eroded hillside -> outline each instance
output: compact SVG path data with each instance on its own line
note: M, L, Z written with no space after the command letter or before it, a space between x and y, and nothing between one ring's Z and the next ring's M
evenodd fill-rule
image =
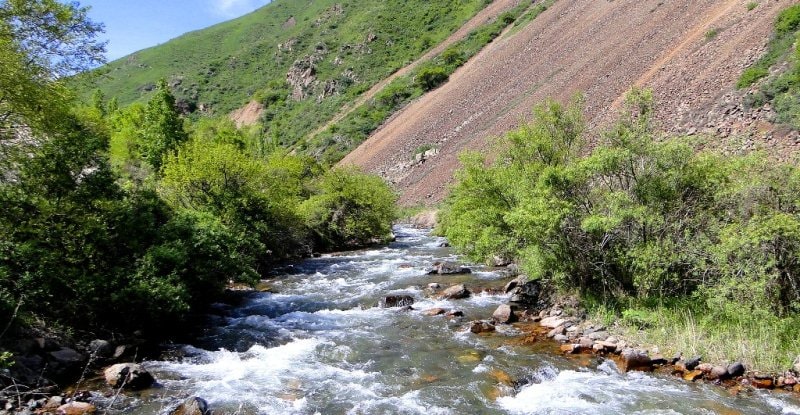
M772 31L772 25L777 14L795 1L786 0L762 2L752 11L744 0L678 2L623 0L560 1L520 31L508 33L494 42L451 76L448 83L422 97L397 114L343 160L343 164L355 164L387 177L401 192L401 202L407 205L422 203L431 204L442 199L458 165L457 155L465 149L491 150L491 138L515 127L528 118L533 105L548 96L564 101L578 91L585 93L587 118L592 126L600 126L613 118L626 91L633 85L653 88L657 103L659 120L666 131L693 134L706 133L721 137L745 137L743 147L762 145L774 148L779 155L795 151L794 132L777 128L759 118L758 111L744 111L735 84L742 71L762 54ZM416 156L420 148L431 148L424 157Z

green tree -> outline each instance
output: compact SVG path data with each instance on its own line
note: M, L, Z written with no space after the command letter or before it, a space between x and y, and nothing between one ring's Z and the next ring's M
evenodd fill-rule
M396 215L395 204L396 196L389 186L381 179L350 168L335 168L323 175L316 183L316 192L299 207L307 225L316 236L318 246L325 249L360 246L373 242L385 241L391 232L391 224Z
M175 150L183 142L188 138L184 128L184 123L175 106L175 99L167 86L166 81L161 79L156 87L156 91L147 104L144 115L144 125L140 146L141 157L157 171L161 168L164 157Z

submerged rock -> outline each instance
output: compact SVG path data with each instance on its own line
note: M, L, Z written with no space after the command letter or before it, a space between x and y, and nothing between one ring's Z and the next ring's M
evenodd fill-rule
M415 301L413 297L409 295L389 295L384 297L380 304L382 308L404 307L412 305Z
M479 321L475 321L471 322L469 328L470 332L477 334L479 333L490 332L495 331L495 325L490 322L481 320Z
M107 384L113 388L124 388L134 390L146 389L151 386L155 381L152 375L138 364L134 363L119 363L111 366L104 370L104 376Z

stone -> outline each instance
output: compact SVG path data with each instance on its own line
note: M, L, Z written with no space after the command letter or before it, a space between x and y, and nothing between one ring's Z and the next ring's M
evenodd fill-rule
M114 348L108 340L96 339L89 343L88 349L92 356L97 357L104 358L108 358L113 356L114 352Z
M553 340L558 342L563 343L567 342L569 339L566 335L560 334L558 334L553 337Z
M381 308L403 307L412 305L414 302L414 298L409 295L389 295L385 296L381 302Z
M751 385L756 388L761 389L770 389L774 388L774 380L770 377L763 377L755 376L751 381Z
M696 366L696 370L700 370L705 374L709 374L712 370L714 366L712 364L706 363L701 363Z
M521 278L523 277L519 276L518 276L507 283L504 287L504 291L505 293L509 293L510 292L516 288L522 283Z
M71 402L66 404L62 405L57 409L57 413L61 415L77 415L92 414L96 413L96 407L90 403L82 402Z
M48 401L42 407L47 411L55 411L61 406L65 404L65 399L61 396L53 396L46 400Z
M602 347L602 352L611 352L615 351L616 347L616 343L608 342L610 341L607 340L603 341L598 341L594 344Z
M607 332L605 331L598 331L590 333L586 336L593 340L604 340L608 338L609 336Z
M117 359L123 356L127 350L127 346L125 345L118 345L115 349L113 356L114 359Z
M48 366L51 378L58 380L66 380L72 378L74 373L78 372L85 364L88 360L84 355L71 348L63 347L55 351L49 352L47 356Z
M152 375L138 364L134 363L120 363L110 366L104 370L104 376L107 384L113 388L124 388L134 390L146 389L151 386L155 381Z
M645 352L631 348L626 348L621 352L621 356L623 363L623 371L628 371L636 369L642 369L649 370L651 359Z
M471 274L471 269L452 262L435 262L432 267L428 271L429 275L443 275L466 274Z
M446 313L445 316L449 318L463 317L464 315L463 311L459 310L453 310Z
M528 307L538 305L542 290L541 285L538 281L524 281L525 277L523 276L518 277L518 285L510 291L512 294L510 301Z
M571 344L565 344L560 346L560 351L565 354L574 354L579 352L581 347L577 344L573 344L569 343Z
M586 350L591 349L594 343L595 342L591 339L587 337L583 336L578 339L578 344L580 348Z
M442 315L446 313L446 310L442 308L433 308L427 310L422 313L423 314L427 316L435 316Z
M436 290L441 289L441 284L436 282L433 282L428 284L428 288L432 290Z
M495 331L495 326L491 322L485 321L472 321L469 327L469 331L476 334L480 333L489 332Z
M690 381L694 381L702 378L704 374L701 370L696 369L694 370L689 371L683 375L684 380Z
M503 324L509 324L518 320L512 309L509 305L505 304L501 304L495 311L492 316L492 319L497 322Z
M198 397L191 397L186 400L182 403L174 410L169 415L211 415L208 404L204 399Z
M686 369L690 371L694 370L700 363L700 362L702 358L700 356L696 356L692 358L687 360L686 359L685 365Z
M605 347L601 344L598 342L599 343L594 343L592 346L592 351L595 353L601 353L605 352Z
M723 380L729 378L728 372L726 367L717 365L718 366L713 366L711 370L707 373L707 378L711 380Z
M557 316L553 316L544 318L538 323L544 327L553 329L562 326L566 323L566 320L561 318Z
M465 286L464 284L459 284L450 287L443 291L441 298L450 300L457 299L461 299L469 297L471 293Z
M559 327L554 328L548 332L547 336L548 338L552 338L556 336L557 335L563 335L566 333L566 329L562 326L557 326Z

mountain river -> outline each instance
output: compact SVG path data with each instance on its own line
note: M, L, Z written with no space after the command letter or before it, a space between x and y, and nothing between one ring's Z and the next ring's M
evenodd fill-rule
M158 380L159 387L145 392L107 397L116 414L167 414L183 397L198 396L207 400L215 414L643 414L800 414L800 401L790 394L761 392L732 393L723 388L704 383L689 383L669 376L636 372L620 373L613 361L591 356L588 362L560 357L546 341L526 345L517 326L499 326L496 333L476 335L463 330L469 320L488 318L498 305L507 301L508 295L478 294L463 300L436 300L425 293L429 282L439 282L444 287L462 281L469 287L501 287L509 278L499 270L475 268L473 274L453 276L426 275L425 269L436 260L459 260L449 249L440 247L444 239L432 237L425 231L399 226L394 229L398 239L389 246L309 259L284 269L272 284L275 292L252 292L238 306L220 305L203 334L191 345L178 345L161 360L144 362ZM408 294L416 299L412 311L373 307L388 294ZM465 318L429 317L423 311L434 307L463 310Z

